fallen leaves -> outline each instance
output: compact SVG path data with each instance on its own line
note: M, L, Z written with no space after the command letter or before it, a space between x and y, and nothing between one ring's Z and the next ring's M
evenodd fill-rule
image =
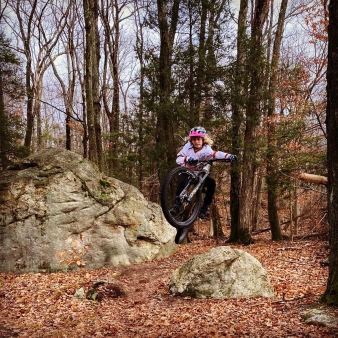
M302 318L304 312L315 307L320 308L319 298L325 289L328 274L327 267L320 264L328 254L327 243L320 240L272 243L263 236L251 246L231 245L249 253L258 259L266 270L275 289L275 299L254 298L217 300L213 299L194 299L190 297L175 297L169 293L168 288L171 273L188 258L206 251L217 245L213 240L192 236L193 243L181 246L175 255L159 260L126 267L64 273L40 274L0 274L0 337L178 337L305 337L332 337L336 333L336 329L306 324ZM95 291L101 295L101 301L74 298L75 291L82 287L86 292L96 284ZM324 308L328 313L338 316L337 308Z

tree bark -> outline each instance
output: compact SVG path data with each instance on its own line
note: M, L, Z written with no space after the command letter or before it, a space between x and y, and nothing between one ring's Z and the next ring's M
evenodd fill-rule
M238 232L239 240L246 245L251 243L251 226L253 209L252 204L254 193L254 181L256 166L256 158L258 153L257 140L257 133L261 117L261 112L260 108L263 98L262 77L261 70L264 69L262 62L264 57L262 44L263 32L263 28L267 15L269 7L269 0L258 0L255 9L255 14L252 27L252 33L250 41L249 69L250 85L250 90L246 115L246 124L244 138L243 163L243 175L240 193L240 219Z
M263 175L262 170L259 170L256 176L255 183L256 199L255 197L254 204L254 208L252 222L252 231L256 231L258 229L259 213L259 212L261 208L262 190L263 180Z
M109 158L108 167L111 172L119 170L118 151L118 145L120 129L120 106L119 59L118 61L120 38L120 29L121 13L123 13L125 8L123 5L119 6L118 0L110 1L105 1L101 0L101 16L103 24L105 36L105 43L104 78L102 94L104 105L104 109L109 121ZM107 90L110 86L108 83L108 70L109 69L113 84L112 92L112 103L110 108L108 103L111 93Z
M266 178L268 194L268 214L272 237L272 240L279 241L283 239L279 221L277 204L278 184L279 175L277 169L276 171L277 165L273 162L277 157L276 151L275 132L275 100L277 84L278 62L279 64L281 43L283 35L286 9L287 8L288 0L282 0L279 15L273 48L270 73L269 93L267 118L268 124L268 149L266 157L267 159L267 180Z
M232 145L231 152L234 154L238 154L238 150L240 149L242 141L240 130L243 123L243 112L245 108L245 76L246 50L247 48L246 43L247 39L246 28L246 19L248 11L248 0L241 0L238 21L237 46L237 60L235 82L235 97L233 97L232 131ZM233 163L232 162L230 196L230 207L231 221L229 242L235 242L239 240L239 214L240 208L239 201L241 181L241 161L237 161Z
M297 177L303 181L310 183L327 185L328 183L328 178L324 176L316 175L312 174L302 173Z
M211 219L210 220L210 227L209 231L210 235L211 236L216 238L217 245L218 243L218 239L223 237L224 235L222 228L220 217L217 207L216 203L214 201L211 206L210 215Z
M338 305L338 150L337 146L338 134L338 47L338 1L330 1L329 8L328 47L327 85L327 103L326 116L327 138L327 152L328 174L328 217L330 229L329 241L330 243L329 266L329 274L325 292L322 297L322 301L329 305Z
M33 94L33 88L31 83L32 65L32 57L30 47L30 42L32 31L33 17L37 4L37 0L34 0L32 4L32 8L27 25L27 34L24 30L19 6L19 2L17 3L16 14L18 18L20 26L20 30L22 38L24 45L24 52L27 59L26 66L26 88L27 100L26 115L27 121L25 137L24 142L24 146L30 149L32 141L34 125L33 102L34 97Z
M196 79L196 86L195 93L196 101L194 107L193 115L197 117L196 123L199 124L202 119L203 121L203 116L201 111L202 95L202 88L205 81L205 64L206 52L205 43L206 25L207 17L209 6L209 1L205 0L201 0L201 10L199 39L198 60L198 66L196 72L197 72Z
M169 27L167 14L168 10L167 5L167 1L163 0L157 0L158 12L158 19L160 34L160 45L159 68L159 87L160 91L159 106L157 114L156 137L156 145L158 150L157 157L157 163L160 182L167 172L167 165L161 165L162 161L167 164L174 162L176 157L176 149L174 139L174 128L176 127L172 115L172 107L170 101L170 95L172 91L171 80L171 73L173 49L173 45L177 27L180 2L180 0L174 0L172 5L170 19L170 25Z
M100 111L99 88L99 60L100 56L99 51L99 44L100 42L98 34L98 0L84 0L83 2L85 23L86 35L85 58L85 86L86 98L87 118L89 149L89 159L98 165L101 171L102 169L102 153L101 130L99 118Z
M31 149L34 130L35 117L39 118L40 112L42 89L43 77L45 72L50 65L48 61L54 48L58 42L60 36L64 29L69 11L70 5L66 6L65 12L61 14L63 16L54 17L54 21L55 25L54 30L46 30L44 24L49 11L48 6L54 6L53 1L45 1L39 8L37 0L34 0L29 2L17 1L10 4L14 11L18 21L20 32L20 37L22 41L24 53L27 59L25 72L26 76L27 112L27 123L24 144L27 148ZM37 124L37 131L38 149L41 145L41 127ZM30 11L26 10L30 5ZM34 65L33 59L36 60ZM35 42L38 38L38 43Z

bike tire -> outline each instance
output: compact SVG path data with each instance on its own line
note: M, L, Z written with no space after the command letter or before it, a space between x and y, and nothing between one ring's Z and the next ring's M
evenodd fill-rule
M169 212L175 203L176 196L176 192L178 181L179 176L183 174L187 175L188 180L190 183L187 192L188 195L195 187L197 182L195 173L188 168L182 167L177 167L170 171L165 178L161 187L161 205L163 213L166 219L170 224L176 228L180 229L184 229L191 226L197 218L199 213L202 202L202 196L201 189L198 189L196 193L190 202L185 201L180 207L178 215L174 216ZM188 187L186 185L185 189Z

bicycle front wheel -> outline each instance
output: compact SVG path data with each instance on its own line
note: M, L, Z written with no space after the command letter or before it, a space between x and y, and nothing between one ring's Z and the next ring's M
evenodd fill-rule
M198 179L194 173L189 169L182 167L178 167L169 172L169 173L164 180L161 189L161 204L164 215L168 222L173 226L179 229L183 229L191 226L198 216L202 201L201 189L198 189L189 202L188 198L198 183Z

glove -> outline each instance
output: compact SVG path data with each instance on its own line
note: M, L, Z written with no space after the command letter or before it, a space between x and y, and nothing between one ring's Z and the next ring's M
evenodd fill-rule
M237 161L237 156L236 155L228 154L229 155L225 158L228 160L232 162L235 161Z
M198 160L191 157L187 159L187 161L189 165L196 165L198 162Z

